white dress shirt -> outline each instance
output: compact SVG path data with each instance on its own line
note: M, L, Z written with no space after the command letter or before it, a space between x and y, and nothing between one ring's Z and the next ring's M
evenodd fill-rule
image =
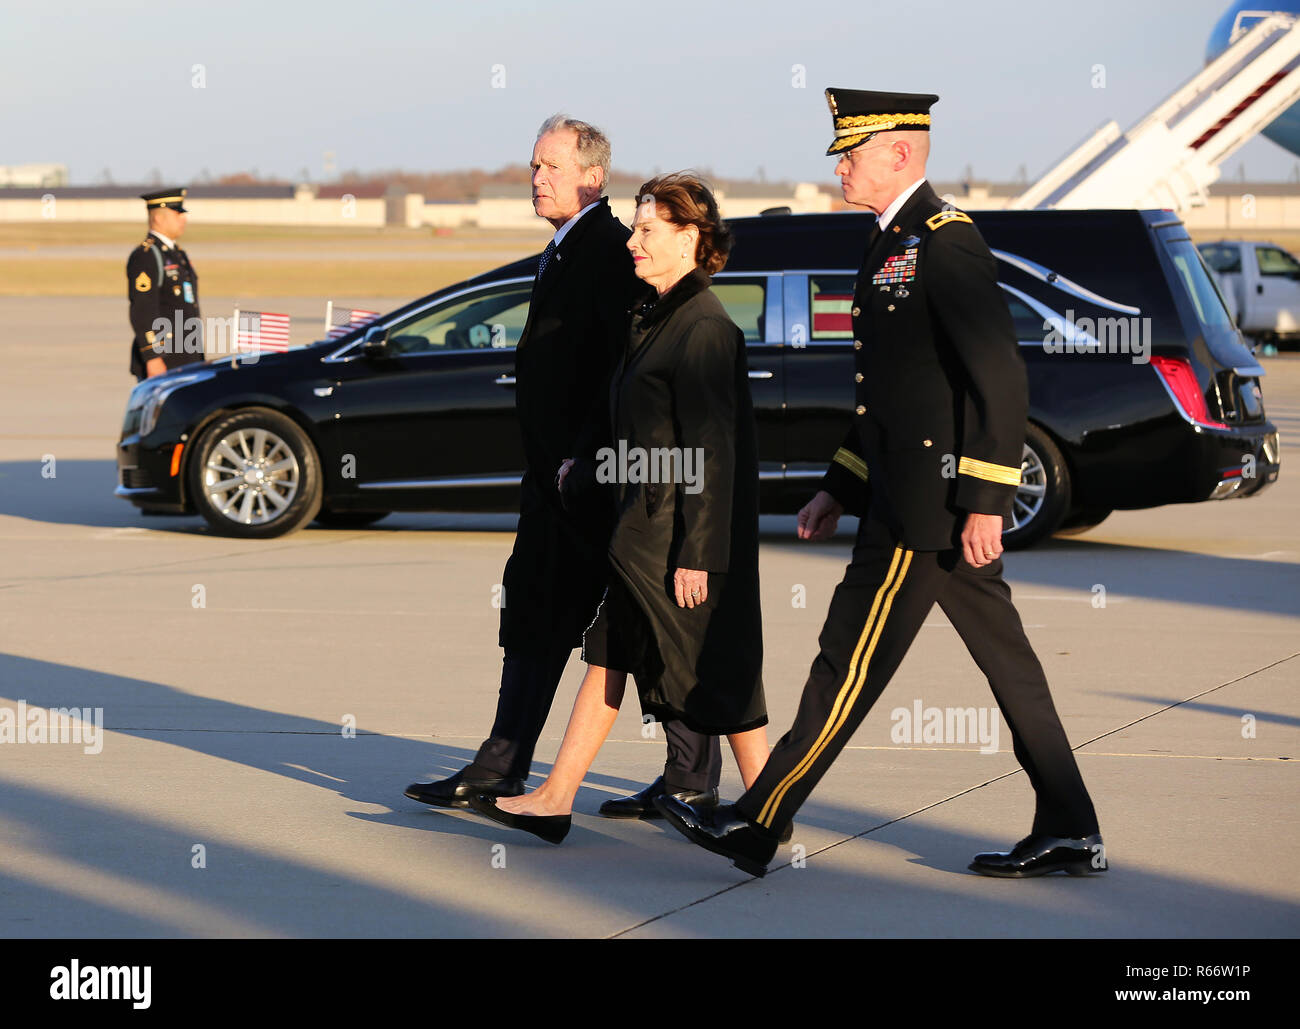
M600 198L584 207L561 226L556 232L553 239L554 244L557 249L565 236L574 224L589 211L600 204Z
M926 180L923 176L904 190L879 216L878 223L880 229L883 233L901 208L912 195Z

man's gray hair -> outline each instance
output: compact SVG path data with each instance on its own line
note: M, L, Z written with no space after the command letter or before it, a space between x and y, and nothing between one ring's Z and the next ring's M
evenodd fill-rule
M602 196L606 191L610 172L611 156L611 145L606 135L599 129L588 123L570 118L566 114L558 113L545 120L537 132L537 140L548 133L567 130L577 133L577 153L582 170L598 165L603 171L601 187Z

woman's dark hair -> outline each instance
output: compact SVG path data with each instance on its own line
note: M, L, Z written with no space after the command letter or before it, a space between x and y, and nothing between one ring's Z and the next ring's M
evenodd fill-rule
M638 208L643 204L652 203L654 212L668 222L679 227L694 225L699 233L695 262L711 276L725 267L732 245L732 234L721 219L716 201L711 191L700 178L688 172L678 172L655 177L643 184L636 197Z

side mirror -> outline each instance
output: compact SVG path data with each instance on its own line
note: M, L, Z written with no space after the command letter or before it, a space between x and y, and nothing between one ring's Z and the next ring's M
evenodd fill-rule
M388 356L388 331L386 327L375 326L367 330L363 338L363 353L368 358L378 358Z

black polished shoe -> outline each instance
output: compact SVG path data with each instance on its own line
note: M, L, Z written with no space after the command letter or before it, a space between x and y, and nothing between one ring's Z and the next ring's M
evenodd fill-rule
M477 794L469 798L469 806L475 811L504 826L528 832L550 843L559 845L571 829L571 815L544 816L518 815L502 810L495 805L495 797L482 794Z
M994 852L977 854L969 866L970 870L989 876L1016 878L1036 877L1058 871L1077 876L1103 872L1108 868L1101 836L1096 834L1081 838L1062 838L1041 834L1032 834L1019 842L1010 852Z
M765 876L767 865L775 855L778 844L777 838L761 830L735 812L733 805L721 805L711 812L700 812L670 796L660 796L654 803L670 824L694 843L712 852L731 859L735 866L756 877Z
M663 817L654 804L655 797L665 796L663 776L659 776L654 782L639 792L627 797L605 801L598 810L600 815L610 818L633 819L658 819ZM715 809L719 800L717 788L706 791L682 791L670 795L702 812Z
M495 796L518 796L525 792L522 779L507 777L481 778L467 778L463 769L446 779L427 782L416 782L409 785L404 792L406 797L430 805L449 808L468 809L470 797L478 793Z

